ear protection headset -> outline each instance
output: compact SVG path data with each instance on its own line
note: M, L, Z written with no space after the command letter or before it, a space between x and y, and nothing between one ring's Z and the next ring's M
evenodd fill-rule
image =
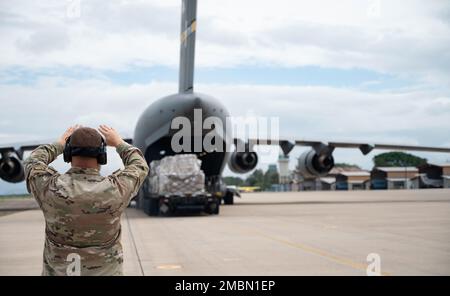
M66 141L65 146L63 152L63 157L65 162L72 162L72 156L80 156L91 157L96 158L100 165L106 165L107 161L106 143L103 137L101 137L101 147L72 147L70 143L70 137L68 137Z

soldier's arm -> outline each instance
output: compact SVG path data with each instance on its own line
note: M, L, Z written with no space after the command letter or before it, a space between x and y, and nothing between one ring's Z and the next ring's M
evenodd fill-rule
M76 126L69 127L59 139L58 141L52 144L42 145L35 149L31 154L24 162L24 167L28 192L32 193L41 206L40 194L48 183L49 178L58 173L57 171L48 165L52 162L63 152L64 146L63 146L67 139L80 125L74 125Z
M113 180L117 178L117 185L122 195L129 200L136 195L138 191L145 179L148 173L149 169L148 165L142 153L138 148L131 145L123 141L116 148L117 153L119 154L122 160L124 165L124 169L117 171L113 174Z
M38 200L39 197L39 193L42 192L43 188L51 176L52 176L58 172L48 165L55 160L63 151L63 147L61 143L56 142L52 144L42 145L37 148L33 150L29 157L24 161L24 167L26 179L27 188L29 192L33 194Z

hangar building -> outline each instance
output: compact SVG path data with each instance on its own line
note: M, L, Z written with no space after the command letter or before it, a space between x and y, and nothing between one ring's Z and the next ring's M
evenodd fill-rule
M408 189L419 188L418 179L419 170L415 167L375 167L371 172L371 189Z
M366 171L343 171L336 175L336 190L364 190L369 189L370 185L370 180L371 174Z

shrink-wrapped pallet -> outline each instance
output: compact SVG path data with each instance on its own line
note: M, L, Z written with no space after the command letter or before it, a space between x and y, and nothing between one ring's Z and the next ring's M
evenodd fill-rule
M152 194L159 195L192 195L204 193L205 187L205 177L203 172L201 169L201 161L193 154L179 154L181 155L167 156L160 160L151 162L150 165L150 190Z

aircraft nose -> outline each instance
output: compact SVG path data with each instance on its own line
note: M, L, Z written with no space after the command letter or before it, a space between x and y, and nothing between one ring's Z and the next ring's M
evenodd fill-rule
M199 97L195 97L193 100L193 107L196 108L201 108L203 105L203 100Z

